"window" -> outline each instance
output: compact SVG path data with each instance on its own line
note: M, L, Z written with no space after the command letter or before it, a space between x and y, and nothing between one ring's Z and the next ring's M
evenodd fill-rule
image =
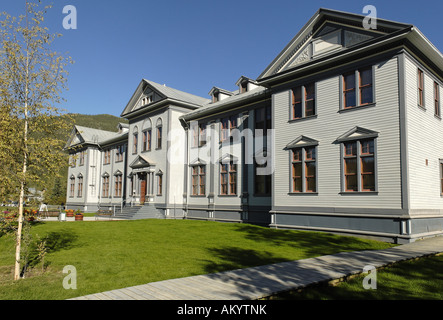
M292 118L295 119L302 118L302 102L301 87L298 87L292 90L292 108L293 106Z
M441 196L443 196L443 161L441 158L440 160L440 187L441 187L440 192Z
M223 195L236 195L237 193L237 165L231 162L229 163L222 163L220 166L220 194Z
M109 197L109 176L103 176L102 191L102 196L105 197Z
M115 162L122 162L124 157L124 145L121 145L116 148L115 159L116 157Z
M232 135L233 130L237 128L237 115L234 115L229 117L221 119L221 129L220 140L221 142L228 141L229 139Z
M79 166L83 166L85 162L85 157L86 151L81 151L80 153L79 162Z
M104 153L104 161L103 163L104 165L112 163L111 162L111 150L105 150Z
M115 176L115 197L121 197L122 195L122 175L120 174L116 175Z
M346 109L351 108L356 106L360 106L370 104L374 102L373 87L373 71L371 66L347 73L343 75L343 108Z
M206 178L205 169L205 165L195 165L197 166L192 166L192 195L205 195L205 184Z
M162 196L163 177L163 174L162 173L158 173L157 176L157 194L158 196Z
M248 82L243 82L242 84L241 82L240 92L243 93L247 92L248 90Z
M156 132L157 130L157 144L156 148L158 149L161 149L162 147L162 121L163 120L159 119L157 121Z
M138 147L138 129L136 126L133 133L133 146L132 153L135 154L137 153Z
M216 92L214 94L213 92L212 102L214 103L219 101L219 94L220 93Z
M316 159L316 147L312 146L314 147L298 148L292 150L292 192L296 193L307 192L317 192L316 172L317 168Z
M424 107L424 75L422 70L418 69L418 105Z
M148 129L148 130L143 131L143 140L142 151L151 151L151 141L152 129Z
M350 108L356 106L356 102L355 81L355 74L354 72L343 75L343 79L344 83L343 87L344 107L345 108Z
M439 86L437 82L434 82L434 111L436 116L440 117L440 109L439 92Z
M267 107L263 108L257 109L255 111L255 129L254 133L256 137L263 137L263 146L265 146L266 148L268 130L272 130L272 122L271 107Z
M304 87L305 89L305 117L315 115L315 83L312 83Z
M206 145L206 125L201 124L197 126L194 126L192 132L193 136L192 143L192 147L200 147Z
M76 166L76 157L75 155L71 155L70 158L70 160L69 160L71 168L77 167Z
M372 67L371 67L359 70L359 105L365 105L373 102L373 86Z
M75 178L76 177L72 176L70 178L70 197L74 197L75 193Z
M374 147L375 139L365 139L367 140L362 140L343 143L344 167L344 191L348 192L369 191L376 191L375 182L375 149Z
M78 191L77 195L78 197L82 197L83 193L83 177L84 176L80 175L78 177Z
M304 86L299 86L293 89L292 90L292 119L298 119L315 115L316 111L315 110L315 83L311 83Z
M271 174L259 174L259 169L263 170L262 171L262 172L266 171L268 164L267 162L263 163L258 163L257 160L257 155L254 160L255 179L254 184L254 194L256 195L267 196L271 194L271 183L272 178ZM267 155L266 151L263 152L263 157L266 157Z

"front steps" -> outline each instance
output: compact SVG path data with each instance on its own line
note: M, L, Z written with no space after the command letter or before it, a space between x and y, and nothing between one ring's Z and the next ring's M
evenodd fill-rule
M137 205L124 207L121 211L118 209L115 214L112 218L115 219L136 220L145 219L164 219L166 218L164 214L152 204L147 204L143 205Z

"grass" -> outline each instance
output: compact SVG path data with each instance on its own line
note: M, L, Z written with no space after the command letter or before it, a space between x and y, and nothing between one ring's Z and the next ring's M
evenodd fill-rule
M0 239L0 300L49 300L62 299L168 279L183 277L307 258L347 251L388 248L393 245L377 241L334 235L325 233L278 230L244 224L229 224L214 222L183 220L140 220L136 221L58 222L37 223L31 230L41 238L46 238L49 251L45 258L46 268L45 272L39 272L41 266L36 266L34 270L35 275L29 274L28 278L15 282L11 281L14 255L14 240L5 236ZM66 265L73 265L77 271L77 290L64 290L62 284L65 275L62 271Z
M376 277L376 283L377 285L375 289L363 289L363 283L364 277L368 274L362 274L347 281L338 283L338 285L326 284L314 285L298 292L293 292L283 293L273 297L273 299L294 300L443 300L443 274L442 270L443 260L443 255L437 255L437 256L415 259L397 263L385 268L377 270Z

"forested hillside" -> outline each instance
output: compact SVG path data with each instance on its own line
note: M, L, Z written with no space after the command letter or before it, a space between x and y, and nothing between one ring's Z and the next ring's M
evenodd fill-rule
M75 125L116 132L118 123L125 123L129 122L125 119L106 114L95 115L75 114L69 114L69 117L65 117L71 124L70 129L66 132L60 132L58 137L64 141L68 140L74 126ZM68 156L67 154L64 163L60 163L60 177L55 177L50 181L46 181L38 186L34 186L38 190L45 190L45 201L49 204L59 205L66 202L68 163Z

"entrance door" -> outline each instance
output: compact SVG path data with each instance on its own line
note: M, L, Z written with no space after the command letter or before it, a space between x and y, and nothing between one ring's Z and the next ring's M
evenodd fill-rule
M146 175L143 175L140 184L141 182L140 198L140 204L143 205L145 203L146 197L147 186Z

